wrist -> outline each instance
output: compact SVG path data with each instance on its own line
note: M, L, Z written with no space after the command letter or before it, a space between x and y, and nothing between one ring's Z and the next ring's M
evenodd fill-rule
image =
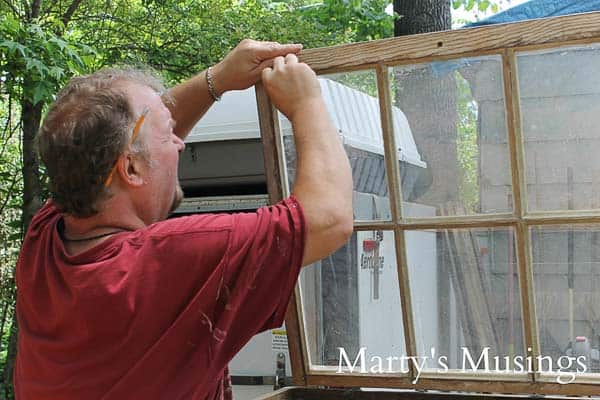
M205 77L207 88L208 94L212 97L214 101L220 101L222 93L218 91L216 86L215 83L214 75L214 71L212 67L208 67L206 70L204 75Z
M299 119L306 118L311 118L311 117L325 109L326 111L326 105L322 96L314 96L305 98L295 104L295 108L290 112L289 119L292 123Z
M223 94L229 90L226 86L226 81L222 78L224 78L224 71L222 66L222 61L210 67L210 69L212 80L213 88L215 92L220 98Z

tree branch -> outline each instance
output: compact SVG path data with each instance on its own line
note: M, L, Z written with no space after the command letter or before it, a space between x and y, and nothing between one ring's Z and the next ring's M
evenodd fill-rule
M33 0L31 6L31 19L35 19L35 18L39 17L39 14L42 0Z
M12 2L8 0L4 0L4 3L10 7L13 12L14 15L18 17L20 17L20 15L18 11Z
M25 16L27 20L31 20L31 11L29 5L29 4L26 0L22 0L23 7L25 11Z
M84 0L73 0L73 1L70 5L65 13L62 18L62 21L65 28L67 28L66 27L70 21L73 15L82 2Z

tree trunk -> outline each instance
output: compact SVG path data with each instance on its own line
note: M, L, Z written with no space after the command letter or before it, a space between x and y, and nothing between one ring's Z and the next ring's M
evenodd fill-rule
M430 68L404 69L394 75L394 82L396 103L404 113L407 118L420 155L429 164L416 184L414 200L418 195L419 202L437 207L446 203L457 199L459 183L458 163L456 147L456 123L457 119L456 102L456 82L452 73L448 74L444 77L434 77ZM394 9L401 17L395 23L395 36L423 33L451 29L450 0L394 0Z
M40 177L40 165L35 146L35 137L39 129L42 115L43 103L39 102L34 105L28 100L21 101L22 113L23 139L23 179L24 185L22 222L23 228L23 232L26 232L33 216L37 212L41 206L43 197L42 190L42 185ZM7 352L6 362L4 372L4 378L5 388L12 386L12 380L17 347L17 335L18 329L16 316L16 312L14 315Z
M394 11L401 16L395 23L394 35L399 36L447 30L451 29L451 9L449 0L394 0Z
M23 133L23 174L24 186L23 209L23 225L25 232L33 216L41 207L43 199L42 184L40 176L40 164L35 146L35 138L40 126L43 106L43 102L38 102L35 106L28 101L24 101L22 105Z
M457 89L453 73L433 79L430 67L399 70L394 75L395 97L396 103L407 117L418 150L423 160L427 162L427 169L423 170L417 180L411 200L436 207L439 211L441 206L458 198L459 174L456 143L457 135L457 110L456 103ZM401 16L395 23L395 36L424 33L451 29L451 9L450 0L394 0L394 11ZM448 251L441 235L437 235L438 267L437 282L430 282L438 287L438 347L441 354L453 354L450 348L448 328L450 324L449 317L450 313L449 296L450 287L448 263Z

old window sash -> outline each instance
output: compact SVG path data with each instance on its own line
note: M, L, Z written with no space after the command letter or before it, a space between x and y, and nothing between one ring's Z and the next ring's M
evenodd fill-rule
M558 48L566 46L600 43L600 12L483 27L409 36L304 51L299 59L309 64L318 74L364 70L371 70L376 73L392 220L355 222L355 231L385 229L394 231L401 304L407 355L417 356L404 233L408 230L420 229L485 228L510 227L514 228L525 349L532 349L527 354L535 358L540 352L533 282L532 258L529 228L546 225L585 224L600 222L600 210L535 212L528 211L526 193L524 144L522 134L516 56L527 51ZM496 55L502 58L506 122L512 185L513 213L421 218L403 218L399 166L396 160L388 68L398 65L423 63L483 55ZM597 395L600 391L600 379L591 375L584 379L579 375L575 383L564 385L556 383L552 378L533 373L523 376L480 373L440 374L423 374L417 384L411 383L416 375L413 367L408 374L382 374L335 373L334 368L310 366L299 290L297 286L286 319L291 361L296 384L342 387L378 387L504 393L526 393L568 395ZM282 135L279 128L277 115L262 87L257 85L257 100L262 138L265 149L265 165L270 201L276 202L289 194L286 177Z

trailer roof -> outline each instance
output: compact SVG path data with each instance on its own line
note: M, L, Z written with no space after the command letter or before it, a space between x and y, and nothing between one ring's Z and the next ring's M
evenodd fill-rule
M344 143L355 148L383 155L383 142L378 99L327 78L319 78L324 99ZM199 142L259 139L260 135L254 87L241 91L227 92L219 103L214 104L211 108L192 130L186 141L190 143ZM393 116L396 141L399 148L398 159L424 168L427 164L422 161L405 114L398 108L393 106ZM291 123L281 115L280 124L284 135L291 135Z

